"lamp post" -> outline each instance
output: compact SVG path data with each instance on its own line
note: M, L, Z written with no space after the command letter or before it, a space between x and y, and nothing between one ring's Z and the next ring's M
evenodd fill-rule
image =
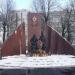
M20 50L20 54L22 54L22 35L21 26L20 28L20 35L19 42Z
M21 34L20 32L20 36L17 38L19 43L20 54L22 54L21 49L21 37L20 39ZM16 32L15 30L15 34L18 36L17 30Z
M21 40L19 38L19 42L20 50L20 54L22 54L21 44Z

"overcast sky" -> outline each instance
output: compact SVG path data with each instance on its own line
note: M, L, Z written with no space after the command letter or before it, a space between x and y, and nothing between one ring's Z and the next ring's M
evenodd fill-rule
M16 8L19 9L23 9L32 10L32 1L34 0L15 0L16 2ZM60 1L61 6L63 6L64 8L65 2L65 1L69 1L67 0L58 0L59 3Z
M24 9L31 10L32 8L32 0L15 0L16 2L16 8L19 9Z

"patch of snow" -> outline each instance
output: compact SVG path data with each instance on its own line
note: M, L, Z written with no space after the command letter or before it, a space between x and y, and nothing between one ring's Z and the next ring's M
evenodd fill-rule
M2 60L0 60L0 68L3 69L1 68L5 69L6 67L6 69L17 68L17 69L22 68L48 68L53 67L51 68L58 67L75 67L75 56L71 55L55 55L40 57L26 57L28 56L21 54L23 55L21 55L7 56L2 58Z

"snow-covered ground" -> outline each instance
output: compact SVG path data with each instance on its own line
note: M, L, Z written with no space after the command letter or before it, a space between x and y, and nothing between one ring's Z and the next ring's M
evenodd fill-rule
M0 68L3 69L11 69L15 68L19 69L24 68L49 68L53 67L51 68L60 67L75 67L75 56L69 55L54 55L42 57L28 57L24 55L13 55L15 56L11 56L3 57L1 61L0 59Z

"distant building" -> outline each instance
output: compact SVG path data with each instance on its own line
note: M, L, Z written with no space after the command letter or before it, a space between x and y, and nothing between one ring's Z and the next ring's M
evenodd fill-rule
M51 13L50 18L50 22L51 22L50 26L56 30L58 32L59 32L60 35L62 35L62 31L61 20L61 15L64 16L65 15L65 11L55 11ZM71 31L72 37L72 44L75 48L75 21L73 21L73 18L74 16L71 17L72 23L71 21L72 26L71 24L71 30L72 32ZM67 37L67 34L66 35Z

